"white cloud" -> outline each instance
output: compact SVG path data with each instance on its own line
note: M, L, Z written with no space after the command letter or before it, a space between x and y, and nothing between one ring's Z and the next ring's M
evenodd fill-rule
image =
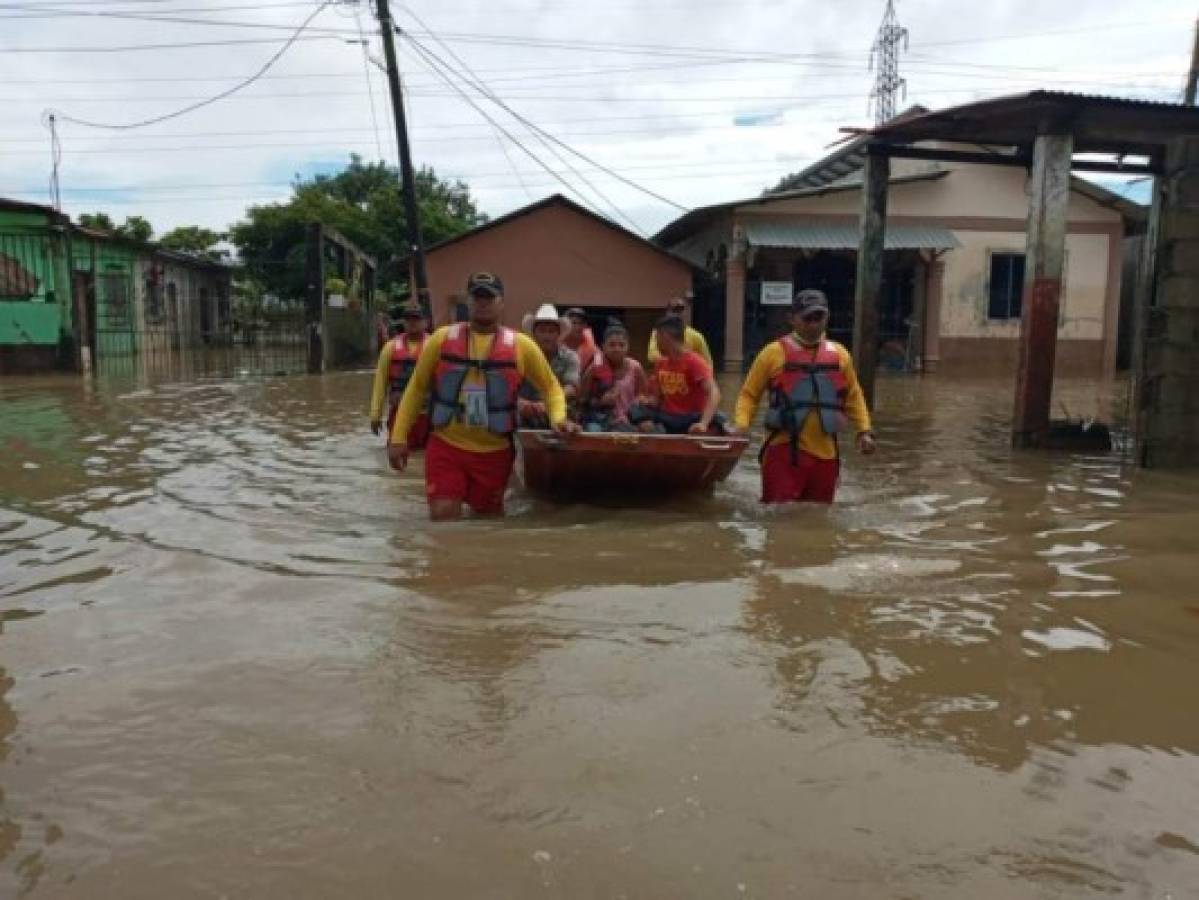
M586 154L687 207L752 195L825 152L841 126L866 124L867 54L883 8L880 0L849 0L836 4L771 0L613 0L605 5L579 0L414 0L415 11L511 105ZM268 77L229 100L161 125L130 132L103 132L65 125L62 179L68 212L105 209L114 215L145 214L160 231L184 223L223 228L251 202L283 198L292 174L357 153L395 159L383 76L370 67L380 140L376 140L360 48L335 37L298 42ZM903 0L898 11L912 38L900 68L908 82L908 101L937 107L1037 87L1176 98L1190 55L1192 6L1179 0L1156 0L1152 14L1109 0L1043 5L1031 19L1028 4L1005 2L966 6L941 0ZM7 113L0 139L0 195L45 200L50 147L39 117L48 106L79 118L121 122L166 112L227 87L260 66L279 46L268 43L95 54L11 53L10 48L106 46L286 37L286 31L89 17L28 18L19 6L39 0L0 0L0 93ZM562 187L519 150L509 145L507 160L494 133L467 104L450 92L402 46L416 161L468 180L486 212L497 215ZM286 0L113 0L99 4L64 0L73 10L114 11L290 26L302 21L315 6ZM674 216L676 211L580 163L604 194L651 232ZM605 52L467 40L463 34L611 45ZM321 29L355 29L353 10L331 8L314 20ZM519 125L483 103L554 169L565 168ZM744 62L713 59L712 49L730 56L792 55L786 60ZM394 10L402 27L421 31L402 5Z

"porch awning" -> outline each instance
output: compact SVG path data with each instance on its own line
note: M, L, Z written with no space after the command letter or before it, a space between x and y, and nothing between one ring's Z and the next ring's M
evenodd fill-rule
M824 223L800 220L796 221L775 221L747 222L744 226L745 237L750 246L773 248L834 249L857 249L859 245L859 226L855 223ZM946 250L961 247L960 242L948 228L937 225L886 223L885 250L918 249Z

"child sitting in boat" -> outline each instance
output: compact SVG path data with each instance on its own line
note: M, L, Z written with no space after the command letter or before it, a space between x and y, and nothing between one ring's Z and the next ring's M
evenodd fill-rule
M635 429L628 416L636 398L647 393L648 385L644 370L636 360L628 356L629 340L627 329L620 321L613 320L604 331L602 353L596 362L583 375L580 393L583 405L581 423L586 432L631 431Z
M650 382L650 395L639 398L630 411L630 420L643 431L650 433L686 434L727 433L728 429L723 416L716 411L721 398L711 368L701 355L685 347L685 322L679 316L667 315L655 323L655 339L662 357L656 362Z

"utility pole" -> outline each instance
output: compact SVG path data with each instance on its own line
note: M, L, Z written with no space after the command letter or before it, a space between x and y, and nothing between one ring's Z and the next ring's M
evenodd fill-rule
M900 44L907 50L909 35L908 30L900 25L894 6L894 0L887 0L885 13L870 54L869 69L877 72L874 87L870 96L870 105L874 112L876 125L893 119L896 114L896 97L902 92L906 98L906 80L899 76L899 64Z
M416 187L408 136L401 83L394 42L395 27L389 9L388 0L376 0L377 13L381 28L388 81L395 122L397 142L399 149L405 217L407 226L406 242L410 255L412 272L416 282L411 286L413 295L419 299L426 317L431 321L432 311L429 307L427 277L424 248L416 199Z
M1185 90L1184 99L1185 104L1191 106L1196 104L1197 85L1199 85L1199 20L1197 20L1193 48L1192 57Z

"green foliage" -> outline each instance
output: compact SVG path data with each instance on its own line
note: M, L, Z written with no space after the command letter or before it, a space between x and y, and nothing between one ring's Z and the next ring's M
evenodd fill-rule
M237 248L248 275L279 297L302 298L305 288L305 225L313 220L334 228L380 262L377 284L386 285L401 280L404 275L400 261L406 254L406 228L399 172L381 163L365 163L355 154L346 169L334 175L320 175L293 183L293 195L287 202L250 207L244 220L231 227L230 238ZM418 206L425 243L431 244L456 235L484 222L465 183L440 180L431 168L423 168L416 174Z
M140 216L127 216L123 225L117 228L116 233L121 236L142 243L149 242L153 235L153 229L149 221Z
M162 247L196 256L205 257L214 261L220 261L225 258L225 253L214 246L226 237L218 232L205 228L194 226L181 226L162 235L158 242Z
M101 212L94 213L83 213L78 216L78 224L83 227L115 234L116 227L108 214Z
M153 235L153 228L149 221L140 216L128 216L122 225L116 226L109 214L102 212L80 214L78 218L79 225L84 227L143 243L150 241Z

